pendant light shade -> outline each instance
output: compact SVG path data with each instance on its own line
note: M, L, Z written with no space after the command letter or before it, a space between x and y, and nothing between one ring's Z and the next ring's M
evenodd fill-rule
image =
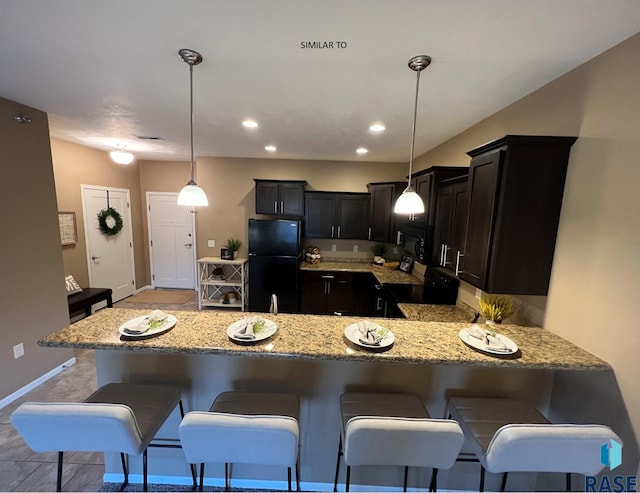
M132 163L134 159L134 154L130 152L120 149L118 150L114 150L109 153L110 157L114 162L118 164L127 165Z
M178 205L191 206L208 206L208 200L206 194L198 185L195 180L195 165L194 156L193 133L193 66L202 62L203 58L198 52L188 49L182 49L178 52L185 63L189 64L190 78L190 141L191 159L190 163L191 169L191 179L180 192L177 201Z
M403 214L425 213L425 209L424 204L420 196L415 192L411 186L411 178L414 153L415 133L417 115L418 97L420 74L421 71L430 65L431 61L431 57L424 55L419 55L409 59L408 67L417 72L417 77L413 120L408 179L408 185L397 200L394 207L394 213Z

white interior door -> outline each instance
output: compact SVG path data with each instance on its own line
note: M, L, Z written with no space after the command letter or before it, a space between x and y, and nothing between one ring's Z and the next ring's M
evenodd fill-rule
M148 216L152 281L154 287L191 289L195 289L195 253L194 218L191 208L177 205L177 193L147 192Z
M113 292L113 302L117 301L134 294L134 267L129 190L85 185L81 185L83 201L83 211L88 263L89 279L91 287L111 288ZM123 227L119 233L113 236L104 235L99 228L98 213L109 206L113 207L123 218Z

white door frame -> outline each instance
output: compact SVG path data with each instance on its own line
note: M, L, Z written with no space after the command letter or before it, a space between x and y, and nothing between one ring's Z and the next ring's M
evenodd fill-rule
M175 196L176 202L179 194L175 192L160 192L146 191L146 201L147 221L148 239L147 246L149 254L149 261L151 284L154 289L156 288L153 267L153 249L151 245L151 234L152 230L150 212L150 195ZM198 283L196 265L197 258L196 251L197 244L195 218L195 211L193 207L190 208L193 236L192 263L193 269L194 290L197 290Z
M131 216L131 209L130 190L127 189L96 185L81 184L81 191L83 214L84 231L86 256L89 281L89 285L93 287L92 271L91 266L91 253L89 249L89 228L93 227L89 221L87 214L87 207L85 201L85 190L90 189L98 189L108 191L121 192L125 192L128 206L123 217L123 227L127 228L128 233L131 240L130 258L134 283L135 281L135 263L133 235ZM134 284L134 294L136 290L136 286Z

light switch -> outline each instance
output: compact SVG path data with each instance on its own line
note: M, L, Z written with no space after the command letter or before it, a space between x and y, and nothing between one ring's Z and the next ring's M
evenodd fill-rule
M336 251L336 244L332 244L331 250L334 252Z
M212 239L208 240L208 247L210 248L214 248L215 246L215 240L210 240Z
M476 288L475 293L475 297L476 299L480 299L481 297L482 291L480 289Z
M353 248L353 252L356 253L358 252L358 245L354 245Z

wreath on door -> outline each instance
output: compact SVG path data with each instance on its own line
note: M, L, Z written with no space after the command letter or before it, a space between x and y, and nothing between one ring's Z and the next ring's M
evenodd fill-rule
M123 221L121 216L113 207L108 207L100 211L97 215L99 223L99 228L102 233L108 236L115 236L120 232L123 226Z

